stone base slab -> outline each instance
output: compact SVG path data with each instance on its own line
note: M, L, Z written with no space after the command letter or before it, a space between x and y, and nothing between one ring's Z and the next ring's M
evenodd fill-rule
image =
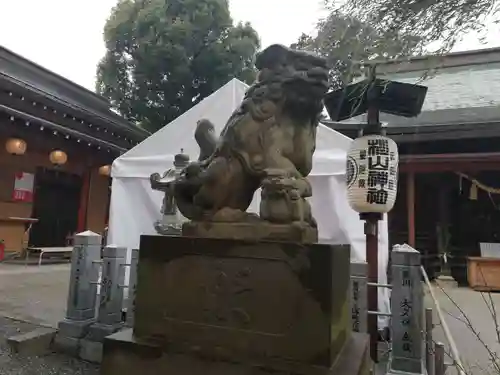
M81 320L83 321L77 320L72 320L66 319L59 322L58 326L59 332L62 336L77 338L82 338L88 334L89 327L94 323L95 323L95 319Z
M123 324L110 325L95 323L90 326L88 330L88 334L86 335L85 339L92 341L99 342L103 342L104 338L116 332L122 328Z
M101 363L102 359L103 351L103 343L89 340L85 339L80 340L79 355L80 358L86 361L94 363Z
M65 336L60 333L57 333L54 340L54 348L58 351L74 357L78 357L80 348L80 343L81 339L72 337Z
M387 375L402 375L400 374L409 375L427 375L427 372L425 364L423 361L416 361L410 358L405 359L403 358L390 358L387 369Z
M55 336L53 343L54 349L72 356L94 363L100 363L102 358L103 342L106 337L118 331L123 328L123 324L113 325L108 325L97 323L93 320L84 322L75 322L66 320L59 323L60 330Z
M47 354L51 352L51 346L57 331L51 328L40 327L32 331L22 334L10 337L6 340L13 352L28 356L39 356Z
M355 333L348 339L345 347L334 366L330 368L318 366L309 366L299 363L268 359L262 362L255 361L246 363L237 363L229 361L217 361L192 355L169 353L165 351L159 346L149 343L142 342L134 338L132 330L128 329L107 337L104 342L104 352L101 367L101 375L134 375L138 374L145 375L173 374L180 375L267 375L271 373L275 375L289 375L293 374L308 375L369 375L372 363L369 357L369 341L367 335Z

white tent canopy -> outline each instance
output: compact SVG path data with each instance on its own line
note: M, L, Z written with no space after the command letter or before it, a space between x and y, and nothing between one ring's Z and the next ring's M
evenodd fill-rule
M151 174L156 172L160 173L172 166L175 154L179 153L181 149L193 159L198 158L199 148L194 138L197 121L203 118L210 120L214 125L217 134L222 130L232 113L242 100L249 86L235 78L208 97L142 142L114 161L112 168L112 178L148 178ZM315 155L316 161L312 175L320 175L338 173L344 174L345 151L349 146L351 139L320 124L317 136L317 150ZM329 159L340 157L339 163L331 163ZM336 170L331 169L341 165L342 169Z
M193 159L198 158L199 148L194 138L194 133L197 121L205 117L214 124L217 135L222 130L228 119L243 99L248 86L237 79L233 79L211 95L114 161L111 174L113 178L110 211L108 242L129 248L138 248L141 234L156 234L152 224L161 217L160 211L162 194L150 188L149 178L152 173L162 173L171 167L175 156L181 149ZM314 194L310 201L314 215L318 222L320 240L326 242L351 245L353 260L365 261L364 226L357 213L350 208L347 201L345 179L346 154L351 142L351 139L320 124L317 133L317 142L310 179ZM388 256L387 221L380 222L379 281L385 284ZM380 309L387 312L389 308L388 292L383 288L379 288ZM249 211L258 211L260 196L257 192Z

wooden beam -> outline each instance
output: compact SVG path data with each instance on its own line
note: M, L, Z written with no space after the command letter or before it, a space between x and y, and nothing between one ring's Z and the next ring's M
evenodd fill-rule
M454 125L449 125L451 129L447 132L433 132L433 131L414 133L416 134L401 131L395 135L390 133L387 135L399 144L408 144L420 142L429 142L438 140L441 141L447 141L462 140L470 142L473 142L479 139L495 138L500 136L500 128L497 126L499 122L495 122L489 129L462 129Z
M119 154L128 150L126 149L106 141L78 131L74 129L67 128L58 124L17 110L4 105L0 103L0 111L6 115L5 117L11 116L12 122L21 123L32 123L42 127L47 128L58 133L62 133L85 142L90 142L91 145L102 147Z
M441 172L468 171L500 170L500 153L496 152L492 153L475 153L453 154L436 154L414 155L402 155L400 159L399 170L402 172L426 173Z
M107 200L107 204L105 222L105 226L108 227L109 225L109 215L110 211L111 195L112 181L111 177L108 177L108 183Z
M90 193L91 175L92 171L89 168L84 174L82 187L80 195L80 201L78 213L78 218L77 231L78 233L82 232L86 230L88 206Z
M406 180L407 196L407 205L408 237L408 243L411 247L415 247L415 237L416 239L415 230L415 176L414 172L409 172L406 174L407 182Z
M480 153L455 153L433 154L418 154L400 155L400 163L425 162L454 161L458 160L463 161L500 161L500 152L484 152Z
M46 121L63 126L65 128L74 130L99 140L104 141L122 148L127 149L131 148L133 143L125 141L125 137L121 137L110 130L105 132L106 125L100 125L95 123L90 126L89 122L82 121L81 119L66 114L70 108L66 110L45 105L23 97L22 98L18 95L10 95L4 90L0 90L0 103L1 105L26 114Z
M495 162L491 161L481 162L462 162L458 161L458 162L420 163L399 164L399 171L402 173L431 173L454 172L466 172L489 171L496 171L500 170L500 161Z

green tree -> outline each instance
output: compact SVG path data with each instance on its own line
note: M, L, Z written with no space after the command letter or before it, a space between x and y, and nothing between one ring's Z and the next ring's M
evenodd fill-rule
M296 43L290 47L294 48L308 50L325 57L332 68L330 74L332 88L337 89L350 82L362 73L362 63L377 59L390 59L410 55L418 45L418 38L408 34L380 32L375 28L353 17L334 10L326 19L319 22L317 28L317 35L313 37L303 34Z
M119 0L105 26L104 35L107 51L97 68L96 91L110 100L113 107L126 118L151 131L157 130L177 117L234 77L250 83L255 78L254 56L260 45L258 35L249 23L234 26L229 12L227 0Z
M391 32L410 33L419 37L419 47L421 51L426 51L429 47L437 53L447 52L466 34L470 32L483 32L488 30L488 24L498 24L498 15L500 11L500 0L341 0L324 0L326 5L333 9L340 10L357 18L366 23L371 25L380 32Z

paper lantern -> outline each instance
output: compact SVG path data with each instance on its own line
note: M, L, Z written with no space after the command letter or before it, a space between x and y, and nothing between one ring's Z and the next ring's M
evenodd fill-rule
M398 164L399 158L397 146L392 139L379 135L367 135L353 140L352 144L347 156L347 178L348 200L351 208L360 213L388 213L393 207L395 202L397 191Z
M27 147L27 145L25 141L21 139L15 138L10 138L6 143L6 150L9 154L14 155L21 155L25 154Z
M111 168L111 166L109 165L104 165L100 167L98 171L100 175L105 176L110 176Z
M51 152L49 156L50 161L52 164L57 166L65 164L67 161L67 154L63 151L59 150L55 150Z

